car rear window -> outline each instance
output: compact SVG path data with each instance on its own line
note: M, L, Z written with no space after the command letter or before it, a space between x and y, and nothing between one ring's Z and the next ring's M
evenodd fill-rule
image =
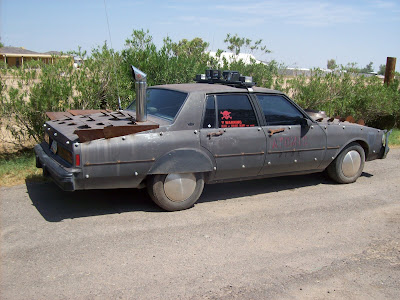
M182 105L187 97L187 93L163 89L155 89L149 88L146 93L147 109L147 113L159 117L164 118L173 122ZM128 106L127 110L136 110L136 99Z

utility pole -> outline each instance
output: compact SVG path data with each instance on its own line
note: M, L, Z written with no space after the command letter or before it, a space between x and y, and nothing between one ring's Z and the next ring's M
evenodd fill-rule
M387 60L385 74L384 82L388 87L394 78L396 62L396 58L394 57L387 57Z

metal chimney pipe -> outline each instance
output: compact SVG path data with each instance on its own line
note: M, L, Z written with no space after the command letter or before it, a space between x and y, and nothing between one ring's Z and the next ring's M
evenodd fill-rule
M147 103L146 99L147 79L147 75L143 72L133 66L131 66L132 70L132 74L135 80L136 102L136 121L139 122L143 122L147 121Z

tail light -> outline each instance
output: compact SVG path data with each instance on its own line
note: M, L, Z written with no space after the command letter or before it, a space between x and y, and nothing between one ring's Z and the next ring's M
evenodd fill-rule
M80 165L80 156L81 155L77 154L75 156L75 166L79 167Z

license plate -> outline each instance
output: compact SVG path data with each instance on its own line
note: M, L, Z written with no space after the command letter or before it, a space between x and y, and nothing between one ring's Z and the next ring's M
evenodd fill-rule
M51 151L55 154L57 153L57 142L56 141L52 141L51 148L50 146Z

